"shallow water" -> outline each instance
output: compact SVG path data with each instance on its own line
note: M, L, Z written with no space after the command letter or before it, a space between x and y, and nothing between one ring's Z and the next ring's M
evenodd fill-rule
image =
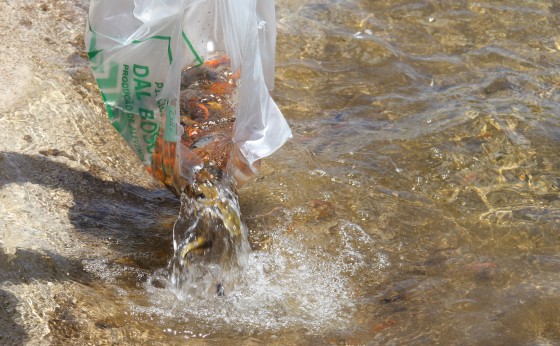
M502 344L541 345L560 343L560 105L560 31L560 7L553 1L444 1L305 1L277 0L278 16L277 80L274 95L294 131L294 139L263 163L260 177L238 192L252 248L242 280L224 297L191 299L152 280L173 256L172 231L180 203L149 177L107 121L81 49L87 2L1 1L1 83L9 87L0 102L0 297L0 343L59 344L112 343L127 344L221 344Z

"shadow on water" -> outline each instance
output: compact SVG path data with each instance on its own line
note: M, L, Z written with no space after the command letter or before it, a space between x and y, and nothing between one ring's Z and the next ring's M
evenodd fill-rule
M0 343L6 345L22 345L27 339L27 335L23 327L16 322L20 319L20 316L16 309L16 307L18 300L14 295L4 290L0 289Z
M113 250L125 253L143 253L148 257L150 250L165 248L172 249L172 224L175 220L179 209L179 201L165 189L152 189L117 181L106 181L89 172L76 169L43 155L35 156L12 152L2 152L0 156L0 188L8 184L35 184L55 189L61 189L72 193L72 201L68 203L61 202L60 209L68 208L68 216L71 223L79 233L94 241L101 241ZM146 264L157 256L143 259ZM56 153L52 156L65 156Z
M33 184L55 189L61 189L71 193L72 202L62 204L56 208L68 209L68 216L80 241L90 247L92 252L109 253L111 257L108 261L130 266L147 275L157 268L164 267L173 253L172 240L172 226L179 209L179 201L171 194L165 190L150 189L126 183L103 180L88 172L76 169L43 155L29 155L12 152L0 152L0 189L10 184ZM37 281L50 282L65 282L69 281L88 286L94 285L98 279L84 269L85 263L82 259L71 259L49 251L35 251L17 248L9 253L0 252L0 344L23 344L29 338L23 325L24 319L16 307L22 302L6 288L12 285L29 284ZM126 285L137 285L139 277L121 278L119 282Z
M12 285L29 284L35 281L60 282L72 280L86 285L92 281L91 275L87 274L83 269L81 262L77 260L70 259L48 251L43 253L22 249L18 249L12 254L8 254L0 252L0 284L7 288ZM0 289L0 344L5 345L15 345L24 344L28 338L25 328L20 323L24 320L17 308L19 301L16 296L4 289Z

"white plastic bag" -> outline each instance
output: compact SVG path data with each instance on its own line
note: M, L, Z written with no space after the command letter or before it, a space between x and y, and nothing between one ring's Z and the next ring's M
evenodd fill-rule
M225 54L231 61L231 70L240 73L234 126L232 135L236 150L246 164L254 170L254 162L271 154L291 137L291 132L283 116L268 92L273 88L276 26L273 0L91 0L85 41L94 74L98 84L111 122L147 167L152 167L158 136L167 142L177 144L173 153L176 159L173 165L192 165L195 161L187 162L183 158L193 156L183 152L188 149L180 145L183 128L179 122L179 103L181 71L186 67L201 65L209 58L219 53Z

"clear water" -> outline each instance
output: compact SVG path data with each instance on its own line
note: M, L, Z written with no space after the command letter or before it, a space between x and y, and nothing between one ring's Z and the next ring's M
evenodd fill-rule
M192 297L154 280L173 257L173 228L180 202L150 179L108 123L81 50L87 1L0 1L1 48L0 80L6 89L0 97L0 279L0 344L77 344L107 342L126 344L416 344L543 345L560 343L560 139L559 94L560 6L554 1L328 1L278 0L278 35L276 99L295 133L294 139L262 165L261 177L239 190L241 212L247 226L251 248L243 274L226 296Z
M176 221L173 227L173 244L174 254L166 270L159 270L150 278L149 283L155 287L159 287L174 291L180 299L187 300L211 298L217 295L223 296L235 291L235 287L244 274L250 249L246 225L242 222L238 199L234 187L235 181L226 174L223 178L215 181L196 182L196 189L204 193L204 197L187 196L186 192L181 195L181 207Z

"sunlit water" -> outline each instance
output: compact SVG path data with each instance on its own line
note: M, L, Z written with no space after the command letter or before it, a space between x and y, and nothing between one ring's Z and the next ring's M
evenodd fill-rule
M178 217L173 227L173 244L174 254L166 269L159 270L150 278L150 284L156 287L161 287L174 290L179 298L186 300L196 300L216 296L223 296L235 290L235 286L244 275L250 248L247 236L247 229L241 218L239 203L234 188L234 180L225 173L223 178L203 183L206 195L199 197L191 197L184 193L180 197L181 205Z
M151 179L107 121L81 49L87 2L4 1L0 5L3 45L0 49L2 84L12 87L0 104L0 295L0 343L73 344L112 342L120 344L220 344L498 344L543 345L560 343L560 62L560 6L554 1L458 1L438 2L390 1L278 1L277 81L274 96L294 131L294 139L263 163L260 177L238 191L241 210L252 249L245 260L243 272L224 296L187 294L165 276L173 251L173 227L181 204Z

